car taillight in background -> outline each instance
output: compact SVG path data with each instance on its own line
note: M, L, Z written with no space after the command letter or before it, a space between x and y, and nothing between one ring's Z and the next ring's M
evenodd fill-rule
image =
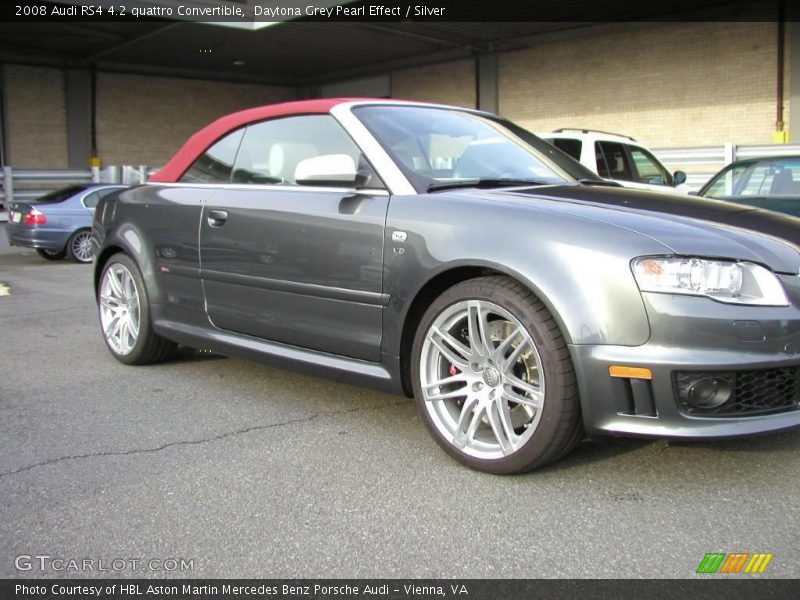
M41 225L46 223L46 216L35 208L32 211L23 215L23 223L27 225Z

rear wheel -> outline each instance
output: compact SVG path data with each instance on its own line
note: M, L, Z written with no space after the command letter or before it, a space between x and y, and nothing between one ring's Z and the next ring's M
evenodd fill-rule
M415 396L421 415L436 440L449 454L470 467L497 474L518 473L541 467L567 453L581 437L581 419L574 371L565 342L554 319L543 304L526 288L508 277L485 277L470 280L450 288L431 305L422 318L412 350L412 374Z
M152 363L168 358L175 350L176 344L163 338L154 332L150 319L150 309L145 287L139 270L134 261L124 254L116 254L109 259L102 272L98 293L98 302L102 332L107 346L116 359L124 363L136 365Z
M51 250L47 249L37 248L36 251L39 256L45 259L54 261L63 259L66 254L66 250Z
M87 229L83 229L75 232L70 238L66 246L67 253L70 259L79 263L91 263L94 253L94 245L91 230Z

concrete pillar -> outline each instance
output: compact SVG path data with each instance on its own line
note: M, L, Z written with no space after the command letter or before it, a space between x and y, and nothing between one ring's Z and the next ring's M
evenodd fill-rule
M498 79L498 63L496 54L479 55L476 59L476 108L493 113L499 113Z
M8 106L6 88L5 65L0 62L0 167L11 164L8 150L10 145L9 140L10 135L8 122Z

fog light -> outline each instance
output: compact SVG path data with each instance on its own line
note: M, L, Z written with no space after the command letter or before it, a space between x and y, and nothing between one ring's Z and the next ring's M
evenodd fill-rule
M732 386L729 380L708 377L700 380L691 386L688 391L688 400L691 405L700 408L715 408L722 405L730 399L732 392Z
M679 374L677 379L679 400L686 406L692 409L697 409L701 411L707 411L715 409L723 405L730 400L733 394L733 377L730 373L718 372L706 372L704 373L685 373Z

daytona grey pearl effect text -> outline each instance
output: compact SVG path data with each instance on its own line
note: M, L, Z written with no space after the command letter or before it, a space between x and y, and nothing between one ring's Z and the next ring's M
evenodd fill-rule
M431 7L424 5L405 6L407 7L378 5L350 7L341 5L331 6L320 6L308 5L303 8L297 7L267 6L254 6L254 17L281 18L287 18L307 16L331 18L338 17L399 17L406 18L410 16L418 17L423 16L445 16L445 7Z

